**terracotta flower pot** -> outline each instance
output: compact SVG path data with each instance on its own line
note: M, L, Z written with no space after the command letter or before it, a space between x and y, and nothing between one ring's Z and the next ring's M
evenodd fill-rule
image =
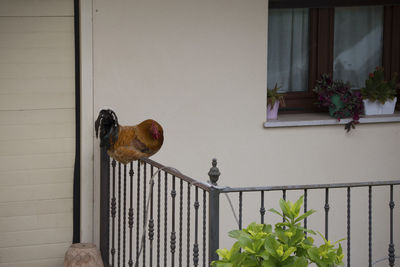
M277 118L279 107L279 101L276 101L272 107L269 103L267 106L267 120L276 120Z

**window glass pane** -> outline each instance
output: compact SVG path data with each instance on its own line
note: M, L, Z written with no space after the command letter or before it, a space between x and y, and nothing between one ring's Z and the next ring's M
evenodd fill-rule
M339 79L350 82L353 88L360 88L364 86L369 72L371 72L378 66L382 66L383 42L383 7L371 6L366 7L347 7L335 8L334 43L334 71L333 75L335 79Z
M309 55L308 51L309 37L309 9L295 8L297 9L269 9L268 40L268 63L267 84L268 88L273 88L277 82L281 92L296 91L306 91L308 83L308 63Z

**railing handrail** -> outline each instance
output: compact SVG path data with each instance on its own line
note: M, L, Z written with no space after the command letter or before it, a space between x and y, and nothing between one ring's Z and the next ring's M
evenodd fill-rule
M400 180L393 180L391 181L384 181L364 182L342 183L321 184L301 185L274 186L246 187L219 187L221 193L245 192L268 191L294 190L314 189L335 188L359 187L377 186L400 185Z
M210 192L213 187L214 186L208 183L202 182L190 177L183 174L178 170L174 168L166 166L148 158L142 158L139 160L155 167L164 171L174 176L187 182L192 185L196 186L208 192Z

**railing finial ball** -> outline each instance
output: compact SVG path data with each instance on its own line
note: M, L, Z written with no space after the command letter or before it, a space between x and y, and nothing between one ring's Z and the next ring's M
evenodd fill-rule
M217 166L217 160L218 159L214 158L212 160L212 166L209 171L208 174L210 178L210 180L213 185L217 185L217 182L221 173L220 172Z
M218 159L214 158L212 160L212 166L215 167L217 166L217 160Z

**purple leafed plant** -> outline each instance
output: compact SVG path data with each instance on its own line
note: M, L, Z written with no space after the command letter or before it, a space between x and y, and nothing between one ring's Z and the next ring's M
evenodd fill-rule
M364 108L360 92L351 90L350 85L340 80L334 80L327 74L322 74L321 79L316 81L316 85L313 91L317 93L318 97L318 102L317 104L321 107L328 107L330 116L334 117L339 121L343 118L352 118L352 120L344 126L348 133L352 128L355 129L355 124L359 123L360 116L363 112Z

